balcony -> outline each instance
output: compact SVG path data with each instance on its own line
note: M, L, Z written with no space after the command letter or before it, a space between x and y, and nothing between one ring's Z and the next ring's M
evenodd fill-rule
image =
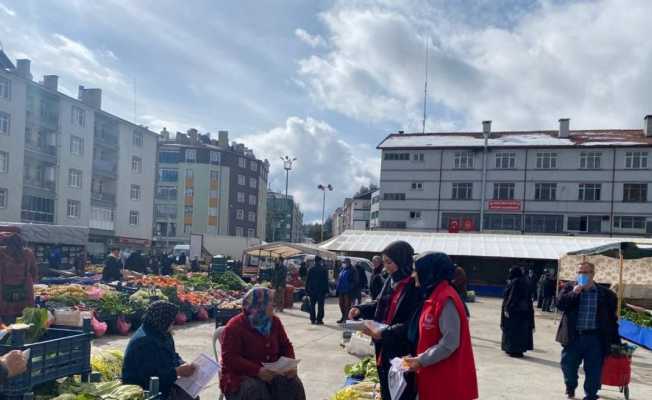
M118 141L118 137L115 135L109 134L102 131L96 131L94 138L94 143L100 145L107 147L113 148L117 148L119 146Z
M100 160L93 160L93 173L99 175L112 178L117 178L117 163L112 161Z
M36 189L54 192L56 188L55 181L49 181L36 178L24 177L24 186L29 187Z
M104 230L113 231L114 229L114 222L112 221L99 220L91 219L89 222L89 228L93 229Z
M91 198L92 200L102 202L115 204L115 198L116 198L115 194L110 193L92 192L91 194Z

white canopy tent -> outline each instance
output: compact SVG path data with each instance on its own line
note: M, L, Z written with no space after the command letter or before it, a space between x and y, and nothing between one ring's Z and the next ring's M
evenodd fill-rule
M250 247L244 251L246 255L260 257L283 258L289 258L301 254L318 255L325 259L336 259L336 254L324 249L319 248L315 246L310 246L305 244L282 242L276 242L272 243L268 243L263 245Z

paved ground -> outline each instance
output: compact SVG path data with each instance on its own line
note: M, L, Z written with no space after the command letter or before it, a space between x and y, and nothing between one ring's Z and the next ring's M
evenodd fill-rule
M478 373L481 399L538 400L564 399L562 378L558 363L560 352L559 346L553 341L557 323L551 314L537 315L537 330L535 336L535 351L528 353L524 359L516 360L505 356L500 350L499 301L495 299L480 299L477 303L471 304L473 344ZM300 375L306 388L308 400L326 400L343 384L343 365L357 360L340 348L341 331L334 322L339 316L336 304L331 300L327 306L327 326L316 327L307 323L307 315L295 309L280 314L298 355L301 360ZM179 353L187 360L191 360L201 352L213 354L210 342L214 325L194 323L175 330L175 340ZM637 400L652 400L652 352L638 349L634 357L632 382L630 386L631 398ZM96 346L125 348L127 338L108 337L95 341ZM624 399L615 387L605 387L601 392L602 399ZM215 381L202 395L203 399L217 399L219 391Z

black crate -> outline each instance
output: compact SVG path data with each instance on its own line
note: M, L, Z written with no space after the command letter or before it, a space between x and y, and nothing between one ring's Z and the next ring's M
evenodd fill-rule
M9 344L0 344L0 356L14 350L30 350L28 365L28 372L12 378L0 387L0 396L7 398L21 398L24 394L29 392L37 385L73 375L82 375L83 380L87 380L91 371L90 359L92 334L91 333L90 320L85 319L83 330L68 328L50 328L39 342L24 344L24 331L17 331L12 333Z
M215 317L215 322L216 328L227 324L229 320L240 313L242 311L239 309L221 309L217 308L214 313Z

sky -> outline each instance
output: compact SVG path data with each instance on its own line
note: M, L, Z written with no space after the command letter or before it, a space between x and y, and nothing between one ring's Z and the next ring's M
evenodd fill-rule
M322 196L318 184L332 184L335 190L327 196L327 211L331 211L361 186L379 182L380 154L376 147L388 134L400 130L421 132L426 74L428 83L426 131L481 130L481 120L493 120L493 130L528 129L557 129L559 117L571 118L571 129L641 128L644 114L652 113L652 24L652 0L563 1L559 0L398 0L267 0L214 1L130 0L0 0L0 41L9 58L31 58L35 80L46 74L59 74L61 90L75 97L78 85L103 88L103 109L154 130L185 131L192 127L204 132L229 131L231 139L249 145L258 157L271 162L270 187L283 192L286 177L279 157L286 155L298 158L290 177L289 192L299 201L307 223L321 219Z

